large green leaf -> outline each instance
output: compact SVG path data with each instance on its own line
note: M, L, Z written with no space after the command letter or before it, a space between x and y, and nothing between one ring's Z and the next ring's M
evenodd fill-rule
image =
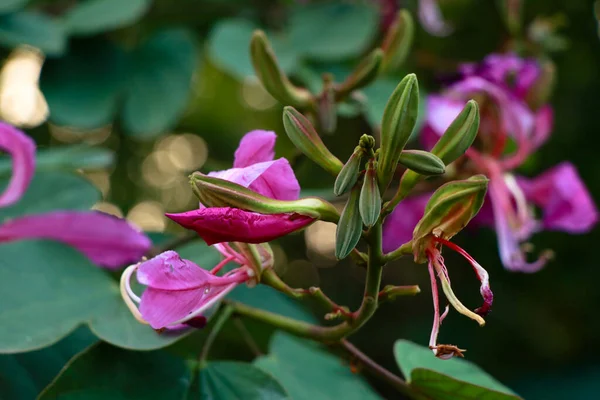
M204 368L199 371L198 384L192 385L192 389L188 394L188 399L215 400L280 400L291 399L279 382L269 374L258 368L250 364L241 362L223 361L209 362Z
M71 146L62 146L39 150L36 155L36 171L52 171L57 170L72 171L78 169L96 169L108 167L113 164L114 158L113 152L105 148L93 147L85 145L73 145ZM0 177L10 176L12 172L12 164L9 157L0 158Z
M61 55L64 51L66 47L66 38L63 28L55 21L43 14L34 12L22 11L22 12L0 15L0 44L11 48L25 44L33 46L38 48L45 53L52 56Z
M29 0L2 0L0 3L0 13L5 13L14 11L18 10L22 8L27 4Z
M136 352L119 349L104 343L100 343L90 347L73 358L61 373L44 391L40 396L39 400L62 399L100 399L123 400L179 399L183 398L190 382L190 372L183 359L177 358L163 351L147 352Z
M28 189L20 200L15 204L9 207L0 208L0 221L6 218L21 216L27 214L41 213L59 209L70 209L83 210L88 209L100 199L100 193L87 181L83 178L78 176L56 172L43 172L35 175ZM0 189L7 186L9 177L0 178Z
M254 70L250 58L250 39L254 30L259 28L248 20L237 18L239 19L232 19L224 20L217 24L213 30L209 39L209 50L211 56L219 66L239 79L254 75ZM290 46L285 34L280 35L271 33L268 33L269 40L274 48L278 63L282 70L289 73L297 66L298 59L300 55L298 49Z
M65 338L50 347L41 350L20 354L0 355L0 398L15 400L30 400L35 398L54 378L72 357L97 340L95 336L90 333L89 329L81 327Z
M349 366L345 366L340 359L322 350L314 343L299 339L283 333L277 333L272 340L269 355L261 357L255 360L255 365L270 373L281 382L283 386L294 400L311 400L315 399L324 400L333 399L355 400L381 399L360 376L352 373Z
M397 340L394 349L396 360L402 372L411 386L415 388L420 392L437 400L471 399L502 400L512 400L520 398L508 388L490 376L471 362L455 358L448 360L442 360L435 357L429 349L406 340Z
M335 2L331 3L312 4L305 6L299 6L292 15L289 34L292 45L298 49L302 49L302 53L312 58L323 61L338 60L358 56L367 48L374 38L377 32L378 22L378 13L376 8L365 3L352 4L347 2Z
M125 53L108 41L97 39L98 40L74 41L68 55L59 59L45 61L40 80L40 86L50 107L50 119L57 124L73 126L84 129L92 129L111 123L117 111L118 104L117 100L122 96L127 78L127 59Z
M63 20L66 30L73 35L87 35L94 34L128 25L133 23L144 15L151 5L151 0L88 0L80 2L66 13Z
M129 78L129 84L124 102L124 107L122 117L124 126L131 135L150 137L161 133L173 126L184 111L190 94L191 80L197 64L197 57L194 38L185 30L174 29L160 32L152 37L132 54L132 74Z

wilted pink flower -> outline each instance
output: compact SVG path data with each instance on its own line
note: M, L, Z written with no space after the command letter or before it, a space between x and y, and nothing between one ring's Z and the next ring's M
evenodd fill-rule
M543 267L550 256L550 252L543 252L537 260L528 261L522 243L528 240L532 234L541 229L564 230L571 233L585 233L597 222L598 212L587 190L572 165L565 163L535 179L530 180L514 176L512 171L518 167L548 139L553 123L553 114L550 106L546 105L534 112L524 101L539 75L540 69L534 60L524 60L510 54L489 56L480 64L468 64L461 67L464 78L448 87L442 94L429 96L427 122L422 134L423 143L429 148L442 135L468 99L477 98L481 100L481 125L476 145L465 153L476 171L485 174L490 178L488 196L491 207L485 206L475 222L485 223L489 221L486 217L491 211L498 240L501 259L506 268L517 271L534 272ZM541 207L544 214L542 223L535 218L532 211L533 205ZM506 154L506 144L509 138L516 144L516 150Z
M96 264L110 268L117 268L140 259L151 246L150 240L126 221L100 212L64 211L55 211L42 214L23 216L5 221L0 226L0 242L4 242L28 239L49 239L66 243L82 252ZM7 124L0 122L0 148L8 153L12 158L12 175L8 187L0 196L0 206L7 206L17 202L25 192L32 179L35 168L35 143L22 132Z
M214 246L226 257L210 271L203 269L191 261L183 259L174 251L167 251L151 259L129 267L124 271L121 280L121 293L126 303L134 315L140 322L149 324L153 329L177 329L187 326L197 326L198 321L203 321L203 314L222 299L239 284L251 281L255 276L254 271L248 266L249 262L240 254L227 245ZM131 289L130 279L135 272L138 282L147 287L140 298ZM221 276L216 275L221 268L231 262L235 263L240 266ZM265 263L271 262L265 259Z
M486 270L464 250L455 244L444 239L432 235L429 244L425 250L428 261L428 267L432 289L433 302L434 308L434 319L430 338L429 347L438 358L447 359L457 356L463 357L462 350L455 346L451 345L441 345L437 344L437 338L442 321L447 316L449 309L447 305L444 313L440 313L438 294L437 279L439 279L444 293L449 303L460 313L476 321L482 326L486 323L483 318L491 311L493 300L493 295L489 283L489 276ZM480 294L484 300L484 304L473 312L463 305L455 295L452 289L449 276L441 252L441 246L446 246L457 252L467 259L473 268L480 282Z
M177 214L165 214L171 219L184 227L195 231L209 244L227 242L261 243L269 241L303 228L313 222L313 218L294 213L269 215L228 207L205 207L201 204L199 209ZM235 154L233 169L208 173L209 175L236 183L264 196L279 200L297 200L300 192L300 186L288 161L284 157L273 161L276 133L268 131L256 130L244 135Z

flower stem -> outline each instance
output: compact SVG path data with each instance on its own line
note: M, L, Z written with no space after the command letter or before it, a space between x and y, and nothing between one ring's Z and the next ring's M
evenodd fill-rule
M405 243L395 250L391 252L387 253L383 256L383 259L387 262L393 261L398 259L406 255L408 255L412 253L412 241L408 241L410 242Z
M213 327L205 341L198 359L200 368L203 368L206 363L207 358L211 347L226 322L232 314L234 312L234 308L228 305L225 305L219 315Z

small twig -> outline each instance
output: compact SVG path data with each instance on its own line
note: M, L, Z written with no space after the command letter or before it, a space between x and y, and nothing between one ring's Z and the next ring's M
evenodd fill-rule
M263 355L263 354L256 342L252 336L243 322L238 316L233 318L233 322L240 333L242 337L252 352L256 357Z
M200 366L206 362L210 349L216 338L226 322L234 311L233 306L225 305L219 315L213 327L205 341L201 351L199 355L198 359Z
M420 293L420 288L418 285L402 286L398 286L388 285L384 287L384 289L379 292L379 300L380 304L387 301L391 301L400 296L412 296L416 295Z

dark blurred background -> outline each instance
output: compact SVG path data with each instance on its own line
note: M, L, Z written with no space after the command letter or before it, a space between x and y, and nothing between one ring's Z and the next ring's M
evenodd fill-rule
M128 134L127 123L119 120L89 129L53 120L53 104L58 104L51 83L45 87L67 56L46 56L40 84L50 106L51 120L29 130L42 149L66 143L84 143L110 148L118 154L114 168L84 172L104 193L104 201L96 206L100 210L124 216L149 231L181 233L163 217L163 213L194 209L196 202L186 183L189 171L228 168L241 135L252 129L266 129L278 132L278 156L289 156L305 193L329 195L334 181L297 154L284 134L281 119L282 107L253 79L229 68L226 60L247 60L247 43L238 37L216 43L216 33L228 18L239 18L276 31L285 28L293 1L244 1L156 0L135 23L107 32L70 38L69 55L81 48L94 50L100 41L110 41L130 50L160 29L184 26L196 47L191 89L183 109L165 131L155 134ZM557 256L545 269L534 275L509 273L500 265L495 235L491 230L466 230L456 240L489 270L495 297L494 309L484 329L453 312L444 322L440 340L468 348L467 357L527 399L594 399L600 387L600 353L594 340L600 335L600 322L595 313L600 305L600 269L598 263L599 230L580 237L546 231L533 237L537 249L552 248ZM566 159L576 165L594 198L600 200L598 118L600 83L600 41L592 1L528 0L523 2L525 27L537 22L539 29L557 30L549 38L545 48L556 65L557 79L551 102L555 111L555 127L550 139L520 172L532 176ZM392 80L415 71L425 92L434 92L440 89L440 78L451 73L459 62L480 60L486 55L512 46L496 1L474 0L440 0L445 17L457 28L448 38L433 37L418 26L411 56ZM287 282L299 286L319 285L337 301L356 308L361 297L364 271L348 262L335 263L332 255L334 232L330 226L315 225L306 231L276 242L277 268ZM394 340L402 337L426 345L433 318L428 276L423 265L414 265L409 260L386 267L384 284L420 284L423 293L384 305L366 327L350 339L360 348L392 370L397 371L391 350ZM352 112L341 116L336 133L323 138L339 158L347 159L362 133L372 133L369 118ZM448 253L447 263L456 293L468 306L478 304L478 284L465 260ZM328 69L342 76L354 62L300 60L295 67L296 77ZM33 2L51 16L74 2L67 1ZM239 349L221 340L223 357ZM162 108L145 108L149 120ZM416 1L398 2L414 11ZM80 77L75 66L66 79ZM167 92L177 89L175 84L167 86ZM4 49L4 57L14 50Z

